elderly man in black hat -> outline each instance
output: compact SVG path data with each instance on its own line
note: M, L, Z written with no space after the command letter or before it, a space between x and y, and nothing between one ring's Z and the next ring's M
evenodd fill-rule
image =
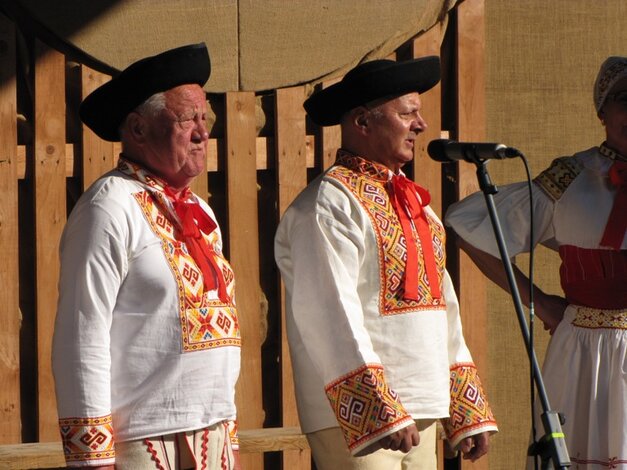
M70 216L62 237L59 297L53 344L53 364L61 434L67 465L117 469L182 468L238 469L234 391L240 368L240 336L234 298L233 272L222 254L221 233L209 205L190 191L189 183L204 170L207 140L205 83L210 75L210 60L204 43L177 48L136 62L88 96L80 106L81 120L103 139L122 142L122 152L116 169L102 176L80 198Z
M463 457L474 461L487 452L490 432L496 431L496 424L485 397L474 363L463 339L456 295L445 267L444 228L429 204L430 193L405 177L400 168L413 159L415 137L428 126L421 115L421 95L439 82L439 58L429 57L402 62L379 60L365 63L348 72L342 81L310 97L304 104L311 119L321 126L341 124L342 148L338 150L336 164L310 184L295 200L281 220L275 239L275 256L286 286L287 324L301 428L307 435L318 470L436 469L436 420L442 420L451 450L461 450Z

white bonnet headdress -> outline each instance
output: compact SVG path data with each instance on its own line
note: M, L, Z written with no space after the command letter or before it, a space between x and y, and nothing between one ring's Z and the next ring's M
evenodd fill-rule
M595 108L598 113L605 102L609 92L616 83L622 78L627 76L627 57L611 56L605 60L600 69L595 82L594 89L594 100Z

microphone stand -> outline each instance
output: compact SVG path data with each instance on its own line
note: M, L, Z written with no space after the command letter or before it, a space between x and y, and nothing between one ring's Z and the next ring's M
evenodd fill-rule
M477 176L479 185L484 195L498 246L504 268L506 273L518 319L531 365L534 379L543 412L541 416L545 434L539 441L532 444L529 449L528 455L537 455L541 457L542 469L550 469L549 465L552 460L555 469L565 469L571 465L561 426L561 418L558 412L550 410L550 406L533 346L530 341L529 331L523 309L521 300L511 264L504 241L500 224L494 202L493 195L499 191L491 181L486 166L486 161L471 152L467 152L465 160L474 163L477 167Z

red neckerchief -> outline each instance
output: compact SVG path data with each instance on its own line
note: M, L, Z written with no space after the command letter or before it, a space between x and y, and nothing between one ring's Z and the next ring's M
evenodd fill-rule
M627 162L619 155L602 145L600 148L601 153L614 159L614 162L610 168L608 175L611 184L617 189L612 208L600 244L604 246L610 247L616 250L620 250L627 228Z
M430 201L430 195L428 191L402 175L394 175L389 185L391 203L399 218L406 242L407 255L404 284L404 299L419 301L418 288L418 249L413 236L414 230L418 233L425 265L426 274L432 297L437 298L441 297L437 267L435 259L431 232L429 222L423 209Z
M200 206L189 188L185 188L177 197L171 187L165 186L164 191L173 206L181 225L181 234L189 252L203 274L204 286L206 290L213 290L217 289L219 298L225 303L229 300L223 275L216 261L216 254L212 247L206 240L202 234L208 235L218 228L216 224Z

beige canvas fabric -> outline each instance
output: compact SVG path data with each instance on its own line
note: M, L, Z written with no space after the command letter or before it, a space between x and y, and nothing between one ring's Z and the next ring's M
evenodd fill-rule
M593 88L596 75L602 62L610 55L626 55L627 36L624 17L627 12L627 3L623 0L527 0L523 2L511 0L486 0L486 139L518 148L527 156L534 176L548 166L553 159L600 144L605 134L594 107ZM489 382L487 386L500 433L491 440L490 470L506 470L523 467L529 438L529 366L518 323L509 295L491 285L488 291ZM559 256L541 247L536 254L536 280L547 292L559 294ZM524 179L523 166L516 160L489 163L490 174L497 185ZM538 320L536 330L538 358L542 361L549 337ZM517 257L517 264L526 271L529 257Z
M119 71L138 59L180 45L203 41L207 43L213 63L212 77L205 88L211 92L243 90L266 90L315 81L323 77L340 75L363 59L385 57L407 40L434 25L456 4L458 0L383 0L366 2L339 0L326 1L306 0L240 0L185 0L166 2L147 0L129 0L114 2L87 2L80 0L53 2L46 0L15 0L25 12L67 43Z

